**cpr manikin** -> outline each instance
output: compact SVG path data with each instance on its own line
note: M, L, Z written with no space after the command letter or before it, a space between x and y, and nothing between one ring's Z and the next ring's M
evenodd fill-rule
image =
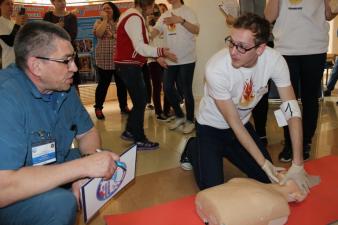
M302 193L300 189L293 180L289 180L285 185L273 184L265 184L249 178L234 178L224 184L220 185L202 191L198 193L195 201L197 213L206 224L211 225L280 225L285 224L290 213L288 202L292 202L294 201L301 202L306 198L306 194ZM312 179L312 186L319 183L319 177Z

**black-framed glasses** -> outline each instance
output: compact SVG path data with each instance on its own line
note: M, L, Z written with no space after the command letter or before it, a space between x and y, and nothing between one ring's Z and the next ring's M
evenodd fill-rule
M244 47L242 44L237 44L232 41L231 36L229 36L225 38L225 42L228 47L231 48L235 47L238 52L242 54L244 54L249 51L253 49L259 47L257 46L261 45L261 43L249 48Z
M68 58L59 59L46 57L38 56L34 56L39 59L51 61L60 63L65 64L68 66L68 69L74 61L76 56L76 52L73 52L73 54L69 56L66 57Z

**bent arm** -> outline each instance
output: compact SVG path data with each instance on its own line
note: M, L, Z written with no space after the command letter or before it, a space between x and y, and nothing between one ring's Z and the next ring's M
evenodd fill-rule
M0 37L8 46L13 47L14 43L15 37L17 33L20 28L20 25L16 24L15 24L10 34L6 35L0 35Z
M287 121L291 139L293 152L293 162L298 165L303 165L303 157L302 153L303 149L303 142L302 144L303 136L303 132L302 127L301 118L297 117L292 117ZM296 100L296 99L292 86L290 85L291 86L283 87L278 87L278 89L279 95L283 103L284 102L290 100Z
M107 24L108 24L106 19L101 21L99 20L97 20L94 25L93 34L98 38L102 38L106 30L107 26Z
M199 34L199 30L200 30L198 25L193 24L186 20L181 17L180 24L186 29L193 34L199 35L197 34Z
M268 0L268 1L265 8L264 13L266 19L271 23L275 21L278 18L279 14L279 0Z
M96 149L100 149L101 147L101 141L100 136L97 129L94 127L87 132L83 134L76 136L79 146L79 148L82 154L92 154L96 152Z
M216 105L223 116L235 134L241 144L249 153L261 167L263 166L265 162L265 158L254 141L251 136L245 128L239 116L234 104L232 100L228 99L230 100L215 100Z
M325 4L325 14L326 20L330 21L330 20L334 19L337 15L338 13L336 12L337 13L333 13L331 8L330 5L330 0L324 0Z

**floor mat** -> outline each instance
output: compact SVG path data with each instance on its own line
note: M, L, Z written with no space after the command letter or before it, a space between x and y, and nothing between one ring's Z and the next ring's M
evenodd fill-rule
M306 170L313 175L319 175L321 178L321 184L312 188L310 194L304 202L298 204L296 203L290 203L291 211L287 225L327 225L337 220L338 220L338 156L329 156L319 159L310 161L305 164ZM190 225L204 225L195 211L194 196L188 196L174 201L129 213L115 215L105 216L106 225Z

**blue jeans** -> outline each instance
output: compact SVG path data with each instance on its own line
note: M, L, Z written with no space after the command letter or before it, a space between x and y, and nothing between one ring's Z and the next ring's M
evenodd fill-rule
M334 88L336 84L338 77L338 58L337 58L331 72L330 78L328 82L327 89L327 90L332 91Z
M176 117L180 117L181 118L185 116L180 106L180 96L178 92L177 87L178 86L182 89L185 102L186 112L186 119L192 122L194 121L194 99L192 91L192 85L195 67L195 63L189 63L191 64L176 65L172 66L168 66L168 69L165 69L163 80L164 90L165 94L167 97L170 104L173 108L175 112Z
M209 126L196 123L196 138L188 143L187 150L188 156L193 166L196 182L200 189L203 189L219 185L224 183L223 160L224 156L226 158L243 172L250 178L257 180L264 183L270 183L269 179L265 173L250 154L248 152L239 142L232 129L219 129ZM250 123L246 123L245 127L255 142L266 159L271 161L271 157Z
M16 203L0 209L0 224L9 225L68 225L75 225L77 204L74 194L70 191L62 188L57 188L41 194L40 194L25 200L20 201ZM26 187L22 187L23 189Z
M130 132L134 137L135 142L140 141L144 141L146 138L144 132L144 115L146 103L146 89L145 84L142 73L142 69L139 65L125 64L117 64L116 67L118 75L124 83L127 89L131 99L133 106L129 115L126 126L126 131Z

